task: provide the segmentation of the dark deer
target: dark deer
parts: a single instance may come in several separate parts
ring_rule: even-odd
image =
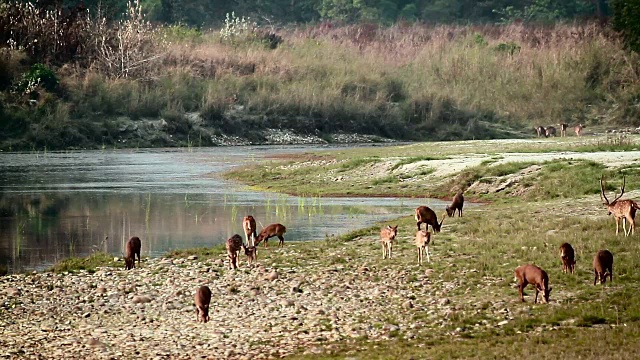
[[[626,178],[624,176],[620,195],[610,202],[605,195],[606,182],[604,180],[604,176],[602,176],[600,181],[601,189],[601,198],[608,211],[608,214],[613,214],[616,220],[616,236],[619,232],[619,223],[620,219],[623,219],[623,229],[626,237],[630,232],[633,236],[635,227],[635,216],[638,205],[635,201],[627,199],[625,200],[618,200],[623,196],[626,182]],[[628,234],[626,228],[626,222],[630,223],[630,229]]]
[[[419,264],[423,264],[424,254],[426,254],[428,262],[430,262],[429,245],[431,241],[431,232],[424,230],[419,230],[416,234],[415,242],[418,252],[418,260]]]
[[[582,131],[586,126],[581,124],[577,124],[574,129],[576,136],[578,136],[578,137],[582,136]]]
[[[229,238],[226,242],[226,247],[227,253],[229,260],[229,269],[234,268],[232,269],[237,269],[238,257],[239,253],[243,246],[243,241],[240,235],[236,234]]]
[[[243,218],[243,228],[246,238],[247,247],[248,246],[254,246],[255,244],[255,240],[257,236],[256,231],[257,230],[256,226],[256,222],[253,216],[249,215],[248,215]]]
[[[242,245],[245,254],[247,258],[247,264],[251,264],[257,260],[257,247],[255,246],[248,246]]]
[[[562,124],[556,124],[560,127],[561,137],[566,137],[566,131],[568,127],[568,124],[564,123],[560,123]]]
[[[555,127],[551,126],[550,126],[546,128],[546,137],[553,136],[555,137],[556,135],[556,131]]]
[[[125,269],[128,270],[135,268],[135,258],[137,255],[138,263],[139,267],[140,265],[141,241],[138,237],[134,236],[129,239],[126,244],[126,252],[124,257],[125,265]]]
[[[543,293],[542,303],[549,303],[549,296],[552,290],[553,289],[548,286],[549,280],[547,273],[543,270],[535,265],[527,264],[528,265],[523,265],[515,269],[515,276],[519,283],[519,290],[520,300],[525,303],[523,290],[529,283],[535,286],[536,292],[534,303],[537,303],[539,291]]]
[[[201,321],[205,323],[209,321],[209,311],[211,296],[211,289],[207,286],[201,286],[197,291],[195,295],[195,300],[194,298],[196,308],[197,318],[197,322]]]
[[[393,243],[397,234],[397,230],[398,226],[392,227],[388,225],[381,229],[380,234],[380,240],[382,247],[383,259],[389,258],[390,259],[392,255],[392,251]]]
[[[546,134],[546,130],[543,126],[539,126],[535,128],[536,132],[537,132],[537,136],[538,138],[542,136],[547,136]]]
[[[458,192],[454,197],[451,204],[450,205],[446,207],[446,212],[449,217],[451,217],[455,216],[455,212],[457,209],[458,213],[458,216],[461,217],[462,215],[462,211],[464,204],[464,197],[462,192]]]
[[[284,246],[284,239],[283,234],[286,233],[286,227],[281,224],[271,224],[266,227],[262,229],[262,230],[258,235],[255,245],[257,247],[260,242],[264,241],[264,247],[266,248],[268,247],[267,243],[269,238],[277,236],[279,240],[279,245],[280,247]]]
[[[610,281],[612,281],[613,267],[613,256],[611,252],[607,250],[599,250],[595,256],[593,262],[593,266],[595,275],[594,280],[594,284],[595,286],[599,277],[600,283],[603,284],[606,282],[607,273],[609,275]]]
[[[428,207],[424,206],[419,206],[415,211],[415,218],[417,222],[417,227],[419,231],[422,223],[426,224],[426,230],[428,230],[428,226],[431,225],[434,232],[436,233],[440,232],[442,224],[444,220],[444,216],[439,224],[436,215],[433,210]]]
[[[574,273],[575,263],[576,263],[575,258],[575,254],[574,250],[570,244],[565,242],[560,247],[560,254],[563,265],[563,272],[565,273],[569,272],[572,274]]]

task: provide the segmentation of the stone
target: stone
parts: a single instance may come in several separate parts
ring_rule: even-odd
[[[147,303],[151,302],[151,299],[147,296],[135,296],[131,299],[134,304]]]
[[[279,275],[277,271],[273,270],[273,271],[266,275],[266,279],[270,281],[272,281],[278,279]]]

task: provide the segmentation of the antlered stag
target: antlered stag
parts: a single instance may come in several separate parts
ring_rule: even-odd
[[[612,253],[608,250],[600,250],[594,257],[593,263],[594,273],[595,274],[594,281],[595,286],[599,277],[600,283],[603,284],[606,282],[607,273],[609,275],[610,281],[612,281],[613,267],[613,257]]]
[[[575,253],[573,248],[570,244],[565,242],[560,247],[560,252],[561,258],[563,265],[563,272],[565,273],[569,272],[572,274],[574,273],[575,263],[576,263],[575,258]]]
[[[539,291],[543,293],[543,303],[549,303],[549,296],[552,290],[553,289],[548,286],[549,280],[547,273],[543,270],[535,265],[527,264],[528,265],[523,265],[515,269],[515,276],[519,283],[519,290],[520,300],[525,303],[523,290],[529,283],[535,286],[536,292],[534,303],[537,303]]]
[[[255,245],[256,247],[260,242],[264,241],[264,247],[266,248],[268,247],[267,243],[269,238],[277,236],[279,240],[279,246],[282,247],[284,246],[284,239],[283,234],[286,233],[286,228],[284,225],[275,223],[277,224],[271,224],[264,228],[262,230],[258,235]]]
[[[430,262],[429,245],[431,241],[431,232],[424,230],[419,230],[416,234],[415,243],[418,253],[418,263],[423,264],[424,254],[426,254],[428,262]]]
[[[138,236],[134,236],[129,239],[126,244],[126,252],[124,257],[125,265],[125,269],[128,270],[135,268],[135,258],[137,255],[138,263],[139,267],[140,265],[141,241]]]
[[[623,196],[625,187],[626,179],[624,176],[620,195],[610,202],[605,195],[605,190],[606,184],[604,180],[604,176],[602,176],[600,181],[601,189],[601,198],[608,211],[608,214],[613,214],[616,220],[616,236],[619,232],[619,223],[620,219],[623,219],[623,229],[626,237],[630,232],[633,236],[635,228],[635,216],[638,205],[635,201],[627,199],[625,200],[618,200]],[[626,229],[626,222],[629,222],[630,226],[629,233]]]
[[[446,207],[446,212],[449,217],[451,217],[455,216],[456,209],[458,212],[458,216],[461,217],[462,215],[462,211],[464,204],[464,197],[462,192],[460,190],[454,197],[451,204],[450,205]]]
[[[444,220],[444,216],[439,224],[437,220],[437,216],[433,210],[426,206],[419,206],[415,211],[415,218],[417,222],[417,227],[420,231],[420,225],[424,223],[426,226],[426,230],[428,230],[428,226],[431,225],[434,232],[436,233],[440,232],[442,224]]]
[[[397,230],[398,226],[392,227],[388,225],[380,229],[380,240],[382,247],[383,259],[389,258],[390,259],[392,255],[392,251],[393,243],[397,234]]]
[[[247,247],[248,246],[254,246],[255,244],[255,240],[257,236],[256,231],[257,230],[256,226],[256,222],[253,216],[249,215],[248,215],[243,218],[243,228],[246,238]]]
[[[197,318],[197,322],[201,321],[205,323],[209,321],[209,311],[211,296],[211,289],[207,286],[201,286],[196,292],[194,300],[196,308]]]
[[[240,235],[235,234],[226,241],[226,247],[227,253],[229,260],[229,269],[234,268],[232,269],[237,269],[238,265],[238,257],[239,253],[243,246],[243,241]]]

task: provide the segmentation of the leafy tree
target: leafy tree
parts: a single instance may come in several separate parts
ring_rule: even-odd
[[[640,0],[613,0],[611,4],[612,5],[613,17],[612,21],[614,29],[622,33],[626,44],[629,48],[637,52],[640,52]]]

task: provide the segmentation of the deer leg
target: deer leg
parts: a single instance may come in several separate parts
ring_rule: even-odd
[[[386,259],[386,253],[385,244],[383,241],[381,244],[382,246],[383,260]]]
[[[284,237],[280,235],[278,235],[279,243],[279,247],[283,247],[284,245]]]
[[[618,235],[619,231],[619,219],[620,218],[616,217],[616,235]]]
[[[598,274],[597,270],[594,269],[594,281],[593,285],[595,286],[597,284]]]
[[[524,280],[524,281],[520,283],[519,288],[519,293],[521,302],[525,302],[524,298],[524,294],[523,292],[524,288],[527,284],[526,280]]]
[[[626,237],[628,236],[626,228],[626,222],[627,224],[626,217],[623,217],[622,219],[624,235]]]
[[[540,291],[537,285],[535,287],[536,292],[534,302],[535,305],[537,303],[539,291]]]
[[[430,256],[429,249],[429,245],[426,245],[425,250],[427,257],[428,262],[430,263]]]

